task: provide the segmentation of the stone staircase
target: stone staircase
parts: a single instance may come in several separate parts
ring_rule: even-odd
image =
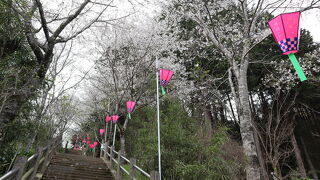
[[[102,159],[96,158],[80,155],[81,151],[76,152],[76,151],[69,150],[69,153],[58,153],[54,154],[50,163],[42,178],[44,180],[102,180],[113,180],[114,178],[111,172],[103,161]]]

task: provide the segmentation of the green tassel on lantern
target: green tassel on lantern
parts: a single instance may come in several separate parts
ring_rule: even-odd
[[[163,86],[161,86],[162,94],[163,95],[167,94],[166,93],[165,90]]]
[[[131,115],[132,114],[128,113],[128,118],[131,119]]]
[[[293,53],[289,54],[288,55],[288,56],[291,61],[291,62],[293,65],[301,81],[303,81],[307,80],[307,79],[298,61]]]

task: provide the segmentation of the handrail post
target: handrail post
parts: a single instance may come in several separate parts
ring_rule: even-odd
[[[131,180],[135,180],[136,174],[136,168],[135,167],[136,163],[136,159],[134,158],[130,158],[130,165],[131,169],[130,172],[130,176]]]
[[[52,143],[51,146],[48,158],[48,162],[50,162],[52,158],[52,157],[55,152],[58,142],[57,140],[56,142]]]
[[[13,164],[13,169],[18,169],[18,172],[15,177],[16,180],[20,180],[24,172],[25,167],[27,162],[27,157],[23,156],[18,156],[15,161],[14,166]]]
[[[122,180],[121,164],[121,150],[118,151],[117,163],[118,161],[117,168],[117,180]]]
[[[57,138],[57,143],[59,143],[60,143],[59,148],[63,148],[62,141],[62,134],[58,136],[60,137]],[[57,144],[57,145],[58,145],[59,144]]]
[[[45,158],[41,166],[40,173],[43,174],[45,172],[46,168],[46,166],[50,152],[51,146],[53,144],[49,143],[48,143],[46,151],[44,158]]]
[[[43,147],[41,146],[40,145],[37,149],[37,153],[38,155],[36,161],[35,160],[34,170],[30,176],[29,179],[32,180],[35,178],[39,165],[41,158],[43,154]]]
[[[68,142],[67,140],[64,150],[64,152],[67,153]]]
[[[159,172],[157,171],[151,171],[150,176],[150,180],[159,180],[160,179]]]
[[[110,155],[110,169],[112,169],[113,165],[114,151],[115,147],[114,149],[114,146],[111,146]]]
[[[108,140],[105,144],[105,146],[104,159],[108,160],[107,159],[107,155],[108,151],[109,142]]]
[[[103,147],[101,143],[100,146],[100,158],[101,158],[105,155],[102,153],[105,153],[103,149]]]

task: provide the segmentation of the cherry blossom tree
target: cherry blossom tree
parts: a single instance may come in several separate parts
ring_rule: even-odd
[[[208,44],[212,45],[222,53],[229,65],[229,84],[231,88],[233,96],[237,106],[237,111],[239,115],[240,127],[241,134],[244,151],[249,160],[246,170],[247,175],[247,179],[260,179],[260,170],[253,131],[252,121],[252,117],[249,100],[248,81],[247,73],[249,64],[252,60],[248,55],[251,53],[252,49],[270,35],[270,31],[266,23],[269,17],[266,12],[271,13],[280,9],[287,9],[293,7],[302,11],[319,7],[319,1],[311,1],[306,4],[296,3],[292,4],[292,1],[267,1],[263,0],[258,2],[244,0],[235,1],[231,0],[227,1],[189,1],[177,0],[169,3],[167,10],[167,17],[172,21],[170,25],[174,26],[183,18],[193,20],[196,24],[195,29],[208,39]]]

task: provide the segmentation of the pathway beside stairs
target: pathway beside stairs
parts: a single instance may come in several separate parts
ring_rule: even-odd
[[[115,180],[111,172],[107,167],[103,160],[99,158],[95,158],[87,156],[80,155],[81,151],[76,152],[76,151],[69,150],[69,153],[55,153],[52,158],[49,165],[42,178],[44,180],[103,180],[101,179],[108,180]]]

